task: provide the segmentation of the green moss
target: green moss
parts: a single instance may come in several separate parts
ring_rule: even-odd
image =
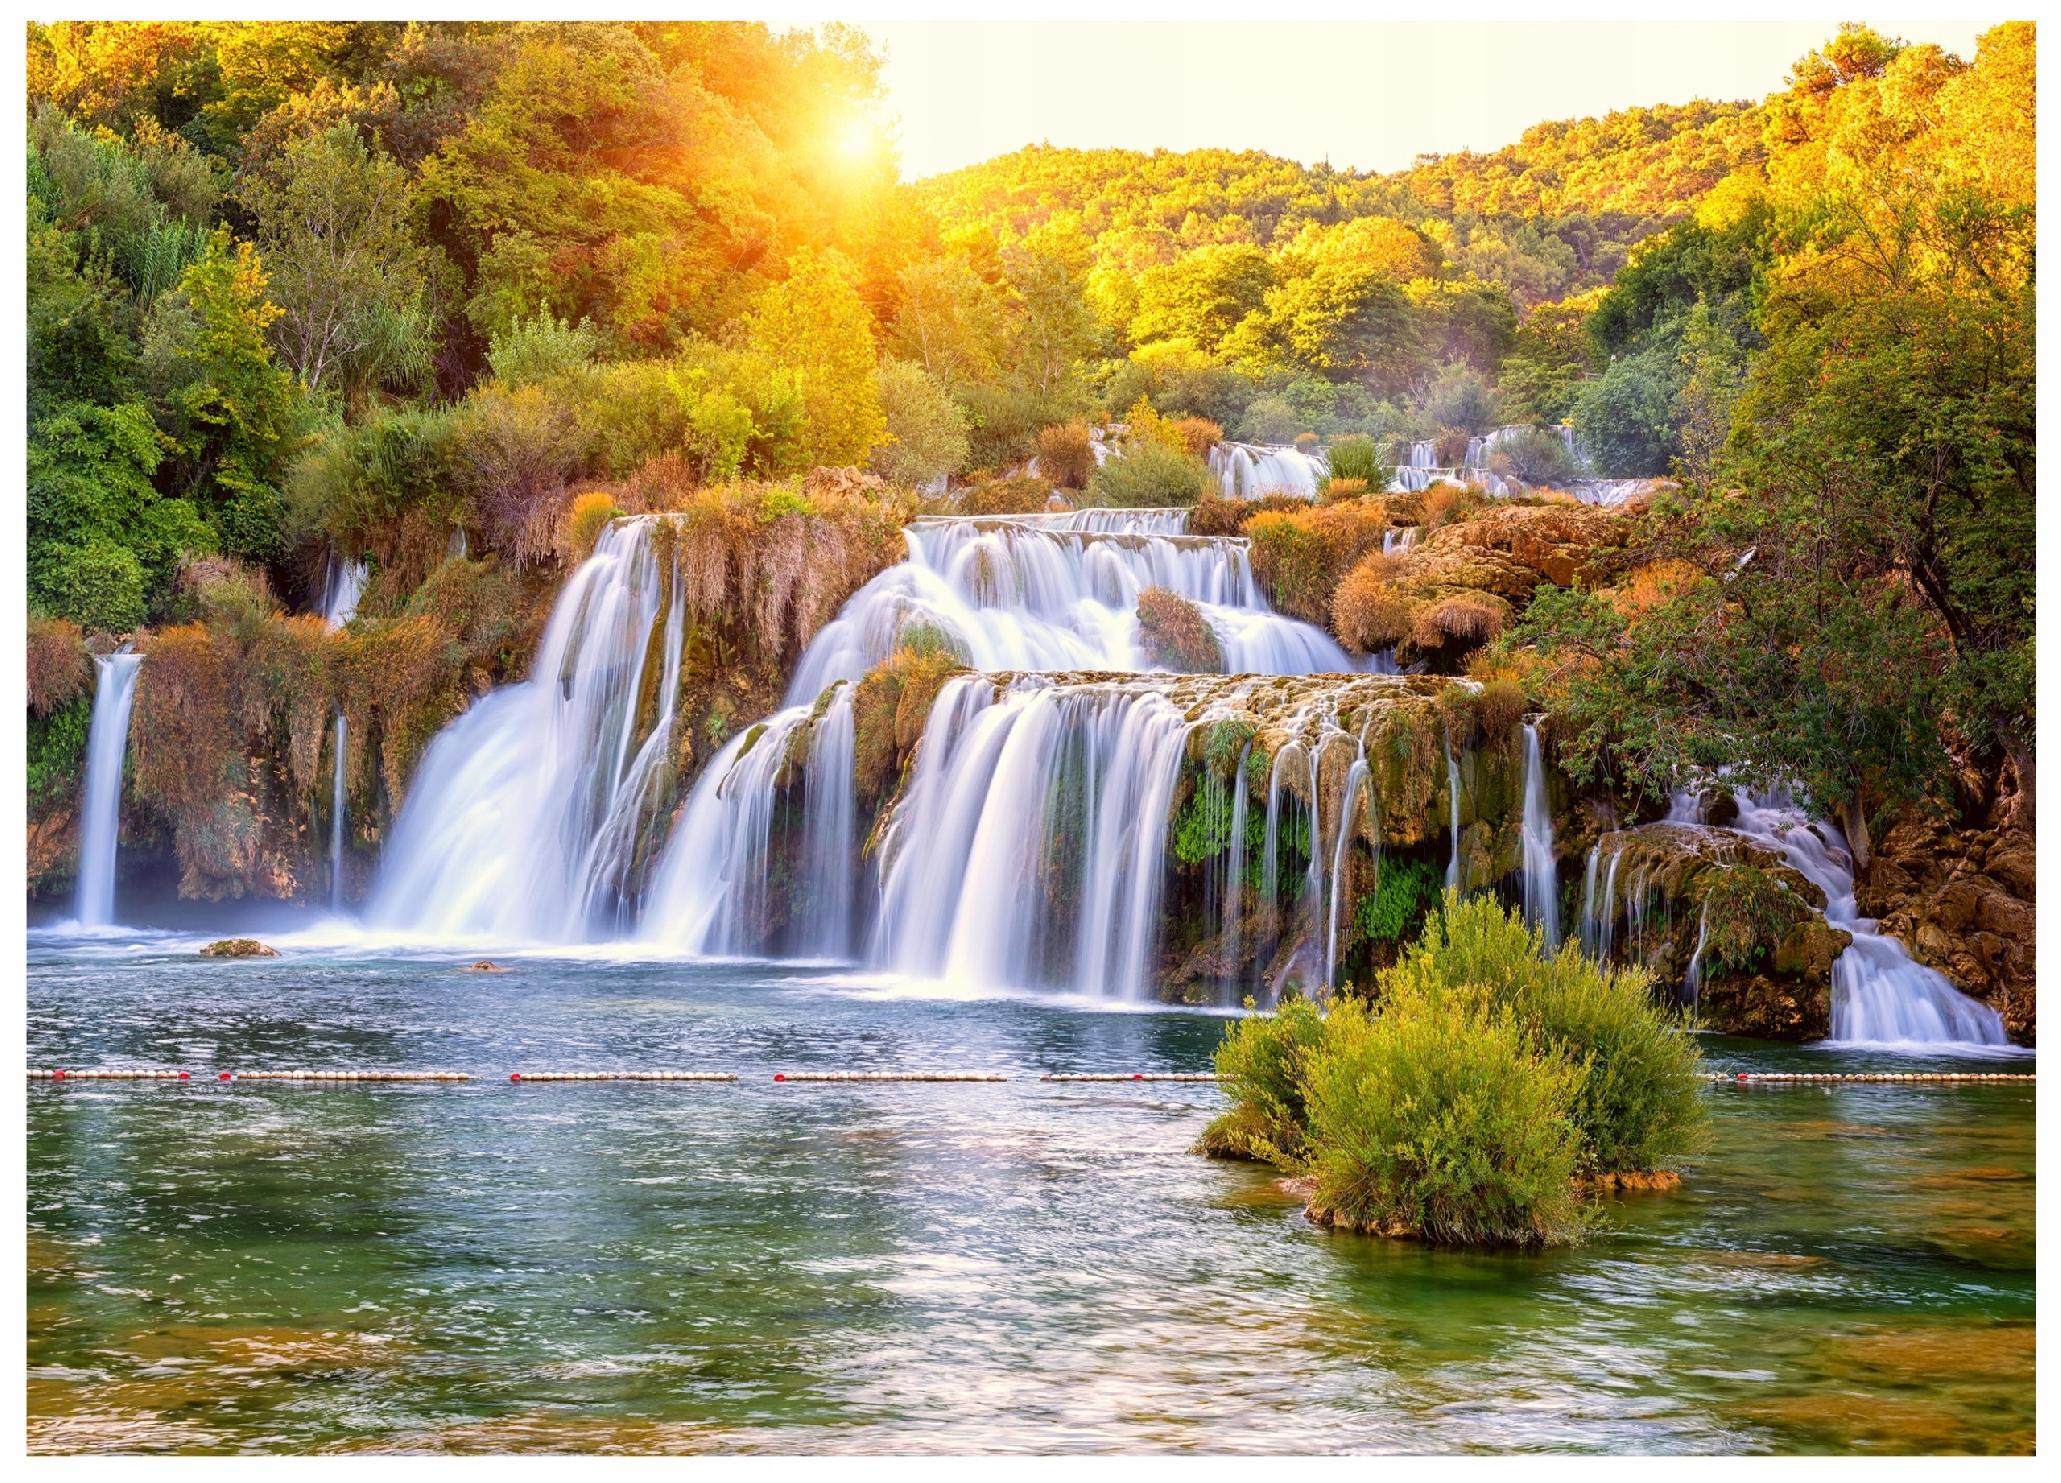
[[[91,696],[80,696],[42,716],[28,712],[26,747],[28,808],[31,814],[79,795],[83,782],[83,770],[91,719]]]
[[[1362,896],[1355,907],[1354,920],[1357,939],[1377,943],[1401,942],[1415,935],[1439,897],[1440,874],[1429,862],[1417,859],[1384,860],[1379,869],[1377,889]]]
[[[1206,771],[1176,818],[1174,836],[1174,855],[1185,865],[1197,865],[1224,852],[1230,846],[1233,802],[1229,791],[1214,772]]]
[[[1810,914],[1809,908],[1780,879],[1754,866],[1738,865],[1712,870],[1704,898],[1704,964],[1712,970],[1751,974],[1767,962],[1788,931]]]

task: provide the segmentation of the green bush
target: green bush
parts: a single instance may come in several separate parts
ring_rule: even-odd
[[[1555,1057],[1537,1055],[1517,1017],[1478,999],[1442,995],[1386,1003],[1378,1016],[1347,1000],[1333,1007],[1322,1042],[1303,1063],[1314,1208],[1339,1224],[1448,1244],[1549,1245],[1572,1241],[1581,1230],[1573,1179],[1579,1141],[1570,1116],[1582,1069]]]
[[[1215,485],[1203,460],[1151,440],[1131,439],[1120,456],[1109,458],[1089,479],[1086,503],[1123,507],[1138,506],[1167,507],[1192,505]]]
[[[1499,440],[1490,461],[1494,471],[1516,478],[1528,485],[1564,487],[1580,475],[1580,469],[1575,458],[1559,435],[1541,427],[1526,427],[1518,430]]]
[[[1700,1053],[1675,1016],[1654,1003],[1651,978],[1641,969],[1607,970],[1569,946],[1547,957],[1538,936],[1492,898],[1457,899],[1450,891],[1417,945],[1378,981],[1383,1001],[1451,1000],[1492,1013],[1508,1013],[1545,1053],[1561,1058],[1581,1072],[1572,1104],[1583,1173],[1650,1171],[1696,1148],[1706,1131],[1707,1115],[1698,1068]]]
[[[1338,440],[1329,448],[1328,463],[1332,479],[1362,479],[1370,490],[1380,490],[1387,486],[1392,471],[1382,459],[1373,439],[1362,435],[1353,435]]]
[[[1361,898],[1354,913],[1358,938],[1375,943],[1403,942],[1418,930],[1431,906],[1438,900],[1439,871],[1426,860],[1407,859],[1381,862],[1376,889]]]
[[[1325,1040],[1326,1022],[1313,1003],[1290,997],[1271,1014],[1249,1016],[1230,1025],[1214,1059],[1220,1087],[1233,1104],[1206,1127],[1199,1147],[1213,1156],[1244,1158],[1294,1169],[1304,1154],[1307,1117],[1303,1086],[1305,1059]]]

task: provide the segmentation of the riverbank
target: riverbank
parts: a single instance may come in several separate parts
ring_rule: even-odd
[[[500,958],[507,974],[466,974],[470,958],[317,953],[228,965],[193,958],[189,944],[128,939],[30,949],[31,1062],[505,1065],[992,1069],[1009,1083],[679,1086],[345,1085],[34,1086],[29,1090],[30,1444],[38,1450],[844,1451],[1505,1449],[1544,1446],[1610,1451],[2030,1450],[2033,1442],[2033,1095],[2029,1086],[1716,1088],[1714,1142],[1679,1192],[1616,1199],[1596,1240],[1550,1257],[1455,1253],[1317,1231],[1268,1175],[1187,1152],[1220,1098],[1205,1084],[1045,1084],[1043,1069],[1207,1071],[1222,1016],[1022,998],[960,998],[829,969]],[[1908,1070],[1956,1062],[1709,1040],[1711,1070]]]

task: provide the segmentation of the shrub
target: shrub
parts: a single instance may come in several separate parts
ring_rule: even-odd
[[[1327,479],[1321,491],[1321,500],[1325,503],[1335,503],[1343,500],[1359,498],[1367,494],[1369,487],[1367,480],[1356,478],[1343,478],[1334,476]]]
[[[589,472],[620,479],[659,457],[678,460],[695,485],[735,478],[743,464],[755,428],[751,409],[705,367],[682,362],[636,361],[598,367],[569,380],[562,389],[578,422],[581,457]]]
[[[1434,456],[1439,467],[1450,468],[1462,466],[1473,436],[1464,428],[1450,427],[1440,427],[1434,435]]]
[[[1153,665],[1186,673],[1221,673],[1224,668],[1224,653],[1218,636],[1194,603],[1164,588],[1151,586],[1140,593],[1137,609],[1142,647]]]
[[[1206,1127],[1199,1147],[1214,1157],[1245,1158],[1294,1169],[1305,1154],[1307,1118],[1304,1090],[1305,1060],[1325,1039],[1325,1021],[1314,1005],[1300,998],[1288,998],[1272,1014],[1249,1016],[1231,1025],[1216,1051],[1215,1063],[1220,1088],[1232,1104]]]
[[[1317,448],[1320,441],[1316,432],[1305,430],[1296,434],[1293,440],[1293,444],[1297,449],[1305,454],[1313,454]]]
[[[1448,891],[1442,911],[1428,922],[1422,939],[1399,963],[1382,974],[1377,987],[1384,1003],[1456,999],[1511,1015],[1543,1052],[1558,1056],[1578,1071],[1571,1112],[1579,1140],[1579,1166],[1585,1173],[1651,1171],[1698,1146],[1707,1124],[1697,1049],[1673,1015],[1654,1004],[1651,978],[1642,970],[1606,970],[1569,946],[1547,957],[1537,933],[1491,898],[1462,899]]]
[[[1017,475],[975,484],[959,494],[959,507],[963,514],[989,516],[1042,512],[1048,507],[1053,490],[1052,484],[1039,476]]]
[[[1332,629],[1342,644],[1356,653],[1369,653],[1392,648],[1410,636],[1420,603],[1390,586],[1389,577],[1395,566],[1394,560],[1377,551],[1369,554],[1342,578],[1332,599]]]
[[[1077,490],[1085,488],[1096,467],[1092,439],[1085,423],[1077,420],[1045,427],[1037,435],[1035,445],[1039,477],[1056,486]]]
[[[1092,503],[1109,506],[1171,507],[1193,505],[1215,485],[1206,465],[1192,454],[1166,446],[1155,439],[1128,438],[1122,456],[1109,458],[1091,477],[1086,491]]]
[[[1380,501],[1366,499],[1289,511],[1260,513],[1246,524],[1255,573],[1266,586],[1275,605],[1288,615],[1321,625],[1330,615],[1334,591],[1347,571],[1370,551],[1378,552],[1387,526],[1386,509]]]
[[[1244,410],[1241,430],[1244,437],[1253,442],[1268,444],[1285,444],[1292,440],[1303,425],[1300,415],[1294,406],[1281,396],[1269,393],[1255,398]]]
[[[51,542],[39,554],[36,596],[61,604],[65,613],[91,629],[121,633],[138,627],[145,618],[146,574],[132,549],[91,537],[80,543]]]
[[[930,629],[905,631],[895,652],[863,675],[854,694],[855,783],[860,798],[869,803],[883,796],[899,774],[903,760],[918,742],[941,687],[962,667],[944,635]]]
[[[84,645],[82,629],[72,620],[30,614],[27,625],[26,683],[28,708],[34,716],[45,717],[74,700],[91,693],[95,685],[94,669]]]
[[[1333,479],[1355,479],[1363,481],[1368,487],[1377,488],[1388,483],[1391,471],[1383,461],[1373,440],[1363,434],[1338,439],[1329,449],[1328,464]]]
[[[1205,417],[1187,416],[1176,420],[1172,425],[1186,451],[1197,457],[1204,457],[1212,447],[1223,440],[1223,430],[1219,424]]]
[[[487,360],[494,379],[510,390],[524,385],[545,383],[586,370],[593,365],[600,349],[600,337],[585,319],[576,324],[555,316],[545,307],[534,317],[519,317],[492,334]]]
[[[1441,438],[1449,432],[1459,432],[1463,441],[1467,435],[1486,433],[1500,420],[1496,397],[1479,373],[1463,362],[1452,362],[1444,368],[1426,391],[1417,411],[1423,420],[1442,429]],[[1445,465],[1459,462],[1441,455],[1440,464]]]
[[[1480,1000],[1448,995],[1386,1002],[1378,1016],[1347,1000],[1333,1007],[1321,1045],[1307,1057],[1305,1075],[1314,1212],[1363,1231],[1416,1235],[1435,1243],[1537,1246],[1571,1242],[1581,1231],[1572,1178],[1578,1146],[1570,1115],[1582,1071],[1561,1059],[1537,1055],[1517,1017]]]
[[[943,383],[912,362],[890,359],[882,361],[876,373],[879,401],[886,420],[886,440],[870,454],[870,468],[893,483],[915,488],[960,473],[970,453],[966,417],[950,396]]]
[[[1363,896],[1357,905],[1354,920],[1358,938],[1377,944],[1404,942],[1416,934],[1439,895],[1440,872],[1429,862],[1418,859],[1382,860],[1375,890]]]
[[[1777,877],[1753,866],[1739,865],[1718,870],[1708,885],[1703,901],[1704,965],[1732,972],[1751,972],[1772,954],[1784,935],[1809,914],[1807,906]]]
[[[1490,594],[1463,592],[1447,596],[1421,609],[1416,616],[1411,637],[1420,649],[1433,650],[1451,645],[1474,647],[1491,641],[1503,631],[1511,616],[1508,604]]]
[[[568,565],[577,564],[591,555],[602,533],[610,523],[624,514],[617,504],[613,494],[605,490],[594,490],[576,496],[568,511],[561,553]]]
[[[454,435],[452,454],[457,480],[468,496],[489,545],[521,565],[543,561],[553,554],[558,523],[566,500],[567,480],[579,464],[579,434],[571,411],[539,386],[528,383],[511,392],[490,386],[464,403]]]
[[[1188,523],[1188,533],[1207,536],[1235,536],[1241,534],[1253,516],[1268,512],[1301,512],[1310,508],[1309,502],[1298,496],[1283,494],[1262,495],[1251,499],[1228,498],[1211,491],[1197,501]]]
[[[1499,441],[1489,464],[1495,472],[1516,478],[1530,486],[1564,486],[1578,477],[1580,470],[1573,455],[1559,436],[1543,428],[1527,427],[1514,431]]]
[[[1495,678],[1486,682],[1475,700],[1482,734],[1491,737],[1503,737],[1519,724],[1529,706],[1521,684],[1509,678]]]

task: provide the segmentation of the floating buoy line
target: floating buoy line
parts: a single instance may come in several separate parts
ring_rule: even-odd
[[[259,1081],[277,1083],[463,1083],[475,1080],[471,1073],[453,1071],[347,1070],[246,1070],[196,1074],[190,1071],[152,1068],[29,1068],[28,1080],[118,1082]],[[1979,1084],[2036,1082],[2036,1073],[1926,1072],[1741,1072],[1702,1073],[1711,1084],[1788,1086],[1834,1084]],[[1005,1073],[961,1071],[791,1071],[771,1073],[771,1082],[784,1084],[989,1083],[1010,1081]],[[508,1073],[507,1081],[515,1084],[656,1082],[737,1083],[739,1075],[733,1072],[676,1070],[546,1071]],[[1128,1073],[1042,1073],[1036,1079],[1048,1083],[1217,1083],[1215,1073],[1132,1072]]]

